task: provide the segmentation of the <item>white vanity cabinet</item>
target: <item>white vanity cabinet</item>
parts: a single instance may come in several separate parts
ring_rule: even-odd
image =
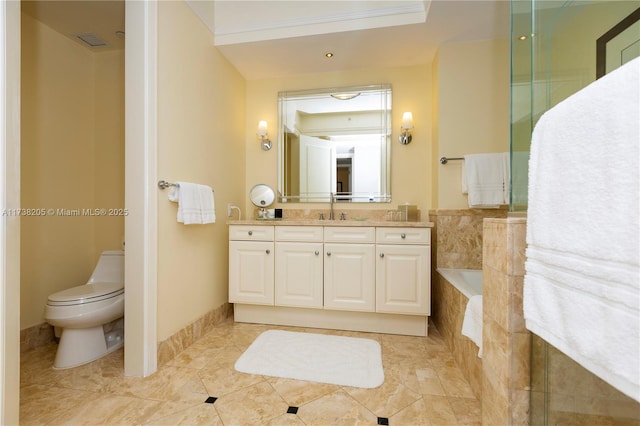
[[[375,273],[374,252],[375,232],[373,227],[324,227],[324,305],[325,309],[332,309],[371,312],[375,312]]]
[[[387,313],[425,315],[430,315],[430,228],[390,228],[378,227],[376,233],[376,312]]]
[[[279,226],[275,230],[275,305],[280,306],[315,308],[323,308],[323,228],[314,226]]]
[[[370,225],[319,221],[313,224],[277,224],[240,222],[229,226],[229,301],[234,304],[234,321],[242,322],[426,336],[430,309],[430,224],[401,226],[383,223]]]
[[[229,302],[234,303],[244,303],[264,305],[274,305],[274,226],[256,226],[230,225],[229,230]]]

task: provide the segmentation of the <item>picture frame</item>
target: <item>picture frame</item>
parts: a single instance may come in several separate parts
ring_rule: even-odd
[[[640,32],[630,34],[628,30],[640,20],[640,7],[639,7],[600,37],[596,41],[596,79],[600,78],[606,74],[629,60],[623,60],[623,49],[618,46],[614,46],[616,40],[622,40],[622,36],[627,40],[630,36],[633,41],[631,44],[640,50]],[[608,56],[610,58],[612,53],[615,53],[621,60],[614,65],[611,65],[611,60],[607,60]],[[629,46],[627,42],[626,46]]]

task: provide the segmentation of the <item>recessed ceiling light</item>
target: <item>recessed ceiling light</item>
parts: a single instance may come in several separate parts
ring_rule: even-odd
[[[331,58],[335,55],[331,52],[327,52],[326,54],[325,52],[325,57],[327,58]]]
[[[522,35],[517,38],[522,41],[523,41],[527,39],[528,37],[526,35]]]

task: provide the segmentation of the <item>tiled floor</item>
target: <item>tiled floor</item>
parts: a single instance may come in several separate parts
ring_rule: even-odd
[[[259,376],[235,372],[234,362],[259,334],[268,329],[300,329],[228,322],[214,329],[153,375],[146,378],[123,377],[123,350],[86,365],[68,370],[51,370],[56,347],[54,343],[22,354],[21,365],[20,425],[94,424],[99,425],[198,425],[377,425],[477,425],[481,423],[480,403],[473,395],[470,387],[455,364],[446,344],[432,326],[428,338],[310,329],[304,331],[348,335],[375,339],[381,343],[385,381],[376,389],[365,389]]]

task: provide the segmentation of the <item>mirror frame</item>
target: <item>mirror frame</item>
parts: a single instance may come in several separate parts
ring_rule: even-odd
[[[275,193],[273,189],[269,186],[265,184],[257,184],[252,187],[249,193],[249,197],[251,201],[256,207],[265,208],[271,206],[275,201]]]
[[[391,124],[392,108],[392,89],[390,84],[366,85],[322,88],[306,90],[284,91],[278,92],[278,174],[278,201],[282,203],[290,202],[301,203],[330,202],[331,193],[306,194],[294,195],[284,193],[285,179],[285,135],[287,131],[286,124],[286,104],[288,100],[310,96],[326,95],[328,97],[336,93],[347,93],[380,91],[382,107],[381,112],[381,134],[386,135],[386,141],[382,143],[381,152],[383,159],[380,165],[385,175],[382,179],[384,187],[382,191],[372,194],[346,194],[334,193],[336,201],[359,202],[375,202],[380,203],[391,202],[391,142],[392,128]]]

